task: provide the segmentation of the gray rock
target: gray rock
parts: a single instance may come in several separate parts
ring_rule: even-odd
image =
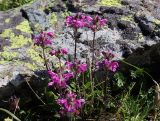
[[[49,28],[49,22],[45,13],[41,11],[39,11],[34,8],[29,8],[24,10],[23,8],[21,11],[24,12],[22,13],[26,15],[26,18],[28,18],[28,20],[30,23],[33,30],[35,30],[35,25],[39,24],[38,25],[42,28],[40,29],[45,30],[48,28]]]

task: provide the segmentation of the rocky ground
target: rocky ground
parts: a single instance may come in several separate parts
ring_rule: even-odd
[[[37,1],[21,7],[6,11],[0,11],[0,99],[7,97],[17,92],[21,89],[23,84],[26,80],[31,82],[33,85],[37,83],[37,79],[40,83],[39,87],[42,87],[44,83],[42,81],[37,75],[41,74],[38,70],[43,69],[42,60],[39,56],[38,52],[39,48],[35,47],[31,39],[31,34],[36,33],[41,30],[56,30],[55,32],[57,36],[54,42],[54,46],[64,46],[69,48],[70,55],[72,58],[73,54],[74,42],[68,32],[73,32],[64,26],[64,20],[66,16],[70,14],[72,15],[80,11],[86,14],[93,15],[97,14],[104,17],[108,19],[108,25],[102,30],[97,32],[96,38],[98,43],[97,47],[106,50],[110,49],[115,52],[118,58],[126,58],[130,62],[136,65],[150,67],[153,74],[159,74],[160,56],[159,42],[160,40],[160,0],[101,0],[82,0],[82,4],[75,2],[77,0],[37,0]],[[92,34],[91,31],[86,31],[81,33],[80,39],[78,43],[78,57],[82,59],[86,59],[90,46],[90,42],[92,38]],[[155,78],[159,80],[159,76]],[[85,36],[87,32],[88,36]]]

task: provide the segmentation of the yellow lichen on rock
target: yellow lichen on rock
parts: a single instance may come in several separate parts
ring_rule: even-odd
[[[32,70],[39,68],[38,65],[39,65],[43,66],[40,64],[44,61],[43,60],[39,55],[38,50],[39,52],[38,48],[34,47],[34,48],[30,45],[32,45],[32,39],[30,38],[28,38],[22,35],[15,35],[15,33],[10,29],[6,29],[0,34],[0,38],[1,37],[5,39],[9,39],[10,45],[3,47],[3,52],[0,52],[0,56],[1,60],[0,59],[0,64],[4,64],[6,63],[13,62],[18,65],[18,64],[23,65],[27,67]],[[25,60],[25,62],[20,59],[21,57],[18,56],[22,55],[21,56],[23,55],[23,53],[26,58],[31,58],[27,60]],[[21,52],[21,48],[24,52],[24,53]],[[26,46],[27,48],[24,47]]]
[[[35,48],[31,48],[27,50],[27,54],[29,58],[30,57],[31,58],[33,62],[42,63],[44,61],[42,60],[44,59],[40,58],[38,50]]]
[[[10,61],[11,61],[16,57],[18,56],[18,52],[13,52],[12,50],[12,52],[8,49],[10,48],[4,47],[3,51],[4,49],[4,52],[0,52],[0,55],[3,61],[5,60]]]
[[[6,38],[10,38],[11,46],[8,48],[13,48],[11,49],[15,48],[19,48],[32,42],[33,41],[29,38],[25,37],[22,35],[20,35],[16,36],[11,29],[5,29],[3,33],[2,31],[2,34],[0,34],[1,37]]]
[[[155,24],[160,25],[160,20],[159,19],[155,19],[154,22]]]
[[[121,4],[121,0],[101,0],[100,5],[102,5],[112,7],[121,7],[122,5]]]
[[[13,36],[15,37],[11,38],[11,42],[12,42],[11,48],[15,48],[24,47],[22,46],[27,45],[31,43],[33,41],[29,38],[27,38],[22,35],[17,35],[19,36]]]
[[[5,23],[9,23],[10,22],[10,18],[7,18],[5,21]]]
[[[71,14],[70,12],[64,12],[60,15],[64,18],[65,18]]]
[[[21,30],[19,31],[27,33],[31,34],[32,33],[31,29],[29,25],[29,22],[26,20],[24,20],[24,21],[20,23],[20,24],[16,26],[16,29]]]
[[[57,15],[55,13],[51,13],[49,21],[50,25],[55,24],[57,21]]]
[[[12,31],[11,29],[5,29],[0,35],[1,37],[5,38],[8,37],[6,38],[11,38],[15,36],[15,35]]]
[[[121,20],[126,21],[131,21],[129,22],[134,21],[134,19],[132,15],[128,15],[130,16],[125,16],[121,17]]]

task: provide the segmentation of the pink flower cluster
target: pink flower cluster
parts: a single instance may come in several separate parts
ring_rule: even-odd
[[[79,28],[88,27],[88,24],[92,21],[92,17],[83,15],[79,13],[74,16],[67,16],[66,19],[65,23],[68,27],[72,27],[78,29]]]
[[[79,74],[83,73],[87,71],[87,64],[85,63],[81,63],[77,61],[76,60],[73,64],[73,62],[68,62],[68,60],[65,64],[67,68],[68,69],[74,72],[74,73]]]
[[[61,107],[61,111],[59,112],[63,115],[70,113],[73,114],[79,114],[79,112],[78,110],[82,107],[85,102],[85,100],[83,99],[78,99],[76,94],[74,93],[68,88],[70,83],[71,83],[70,79],[75,78],[77,77],[75,75],[83,73],[86,71],[87,71],[87,64],[76,61],[72,63],[67,61],[64,65],[61,65],[61,57],[67,54],[68,52],[66,48],[61,48],[63,49],[54,50],[50,51],[50,55],[52,56],[56,56],[59,60],[59,62],[61,66],[56,69],[56,72],[54,72],[50,70],[48,72],[49,75],[51,80],[48,84],[49,87],[53,88],[58,92],[59,92],[60,97],[64,97],[59,99],[58,98],[57,102]],[[69,90],[71,91],[68,92],[68,89]],[[67,91],[68,93],[66,94],[65,94]]]
[[[61,107],[61,111],[60,112],[63,116],[67,111],[67,113],[71,113],[77,115],[79,114],[79,110],[78,112],[79,108],[80,108],[84,105],[85,101],[84,99],[77,99],[77,95],[74,93],[70,91],[71,92],[68,92],[65,96],[65,98],[61,98],[57,100],[57,102]]]
[[[110,52],[105,52],[103,51],[102,53],[105,59],[97,63],[98,67],[98,68],[102,68],[106,70],[111,70],[109,71],[115,72],[119,66],[118,62],[113,61],[112,59],[114,58],[114,54]]]
[[[64,71],[66,72],[64,73],[63,74],[61,69],[61,73],[57,73],[59,74],[53,72],[50,70],[49,69],[48,73],[51,79],[51,83],[50,81],[48,84],[49,87],[54,87],[55,89],[59,89],[66,88],[67,86],[67,81],[70,79],[75,77],[75,75],[83,73],[87,71],[87,64],[83,63],[78,63],[80,64],[76,63],[77,64],[70,62],[67,61],[65,64],[65,67],[62,68],[64,69],[64,68],[68,69],[66,70],[67,71],[63,70]]]
[[[67,87],[67,81],[72,78],[74,77],[73,73],[71,73],[59,74],[59,75],[55,73],[50,70],[49,69],[48,73],[51,79],[51,82],[48,83],[49,88],[50,87],[54,87],[56,89],[62,89]]]
[[[87,16],[79,13],[74,16],[68,16],[67,15],[66,20],[65,22],[67,26],[71,27],[76,28],[76,29],[85,27],[90,28],[94,31],[97,30],[103,26],[105,26],[107,22],[107,19],[103,19],[97,15],[96,16],[92,18],[91,16]]]
[[[101,27],[106,25],[107,21],[107,19],[103,19],[97,15],[93,18],[93,19],[91,23],[90,22],[90,27],[92,31],[95,31],[101,28]]]
[[[41,32],[41,33],[37,35],[33,35],[33,37],[32,37],[34,41],[34,44],[38,46],[52,45],[50,44],[52,44],[52,40],[54,37],[54,33],[52,32],[46,32],[45,31]]]

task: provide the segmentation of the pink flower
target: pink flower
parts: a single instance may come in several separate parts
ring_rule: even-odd
[[[44,32],[46,31],[42,32],[41,33],[37,35],[33,35],[34,44],[38,46],[44,46],[51,45],[52,44],[52,40],[54,36],[54,33],[52,32]]]
[[[52,50],[52,52],[51,50],[49,54],[52,56],[57,54],[57,51],[56,50]]]
[[[60,48],[60,52],[63,56],[64,55],[68,53],[67,48],[62,48],[61,50]]]
[[[66,62],[65,64],[67,69],[69,69],[69,70],[74,72],[75,73],[80,73],[78,74],[83,73],[87,71],[87,64],[78,62],[78,61],[73,62],[75,63],[70,62]]]
[[[62,78],[62,77],[55,73],[50,70],[49,69],[48,73],[51,79],[51,83],[50,81],[48,84],[49,87],[53,87],[57,89],[60,89],[68,87],[67,86],[67,81],[69,80],[67,80],[69,77],[66,79],[67,78]]]
[[[54,55],[55,56],[59,58],[62,56],[67,54],[68,52],[66,48],[60,48],[62,49],[55,50],[51,50],[49,54],[52,56]]]
[[[47,35],[51,37],[52,39],[54,37],[54,33],[52,32],[47,32]]]
[[[77,72],[79,73],[83,73],[87,71],[87,64],[79,64],[77,67]]]
[[[66,105],[67,104],[67,100],[62,98],[63,99],[58,99],[57,102],[59,105]]]
[[[84,99],[77,99],[77,95],[74,93],[70,91],[71,92],[68,92],[65,96],[65,98],[61,98],[57,100],[57,105],[58,103],[61,107],[61,111],[59,111],[63,113],[60,113],[64,115],[70,113],[75,114],[79,114],[76,112],[80,112],[78,110],[84,105],[85,101]]]
[[[95,31],[101,28],[101,27],[106,25],[107,21],[107,19],[103,19],[97,15],[96,15],[90,23],[89,29],[90,27],[92,31]]]
[[[75,77],[73,76],[75,75],[71,72],[63,74],[63,78],[67,81],[71,78]]]
[[[100,69],[101,68],[109,70],[113,72],[115,72],[119,66],[118,62],[111,61],[111,60],[106,59],[102,61],[97,63],[98,68]]]
[[[77,13],[79,14],[77,14],[74,16],[70,16],[66,17],[66,21],[65,22],[67,26],[78,29],[79,28],[88,27],[88,26],[93,19],[91,18],[93,17],[82,15],[84,14]]]
[[[78,99],[80,100],[76,100],[75,103],[76,108],[81,108],[82,106],[85,102],[85,100],[83,99]]]
[[[101,19],[99,22],[100,26],[105,26],[107,22],[107,19]]]
[[[107,67],[105,68],[111,71],[115,72],[116,70],[119,66],[117,62],[110,61],[106,59],[102,62],[104,62],[104,66]]]
[[[116,71],[119,66],[120,65],[116,62],[111,62],[108,68],[110,68],[108,69],[114,72]]]
[[[102,53],[105,59],[111,60],[116,56],[110,51],[108,52],[102,51]]]
[[[85,16],[85,19],[90,22],[94,19],[90,16]]]
[[[92,29],[90,30],[94,31],[98,28],[97,27],[96,25],[93,25],[89,27]]]
[[[71,70],[72,68],[73,70],[74,64],[72,62],[66,61],[65,64],[67,69]]]
[[[52,44],[52,40],[47,38],[46,38],[44,42],[44,45],[51,45]]]

